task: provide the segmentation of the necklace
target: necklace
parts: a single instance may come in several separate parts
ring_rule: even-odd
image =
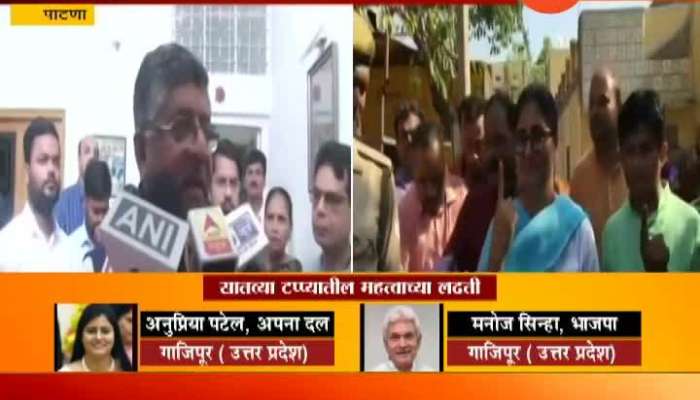
[[[88,367],[85,360],[85,357],[84,357],[82,358],[81,359],[81,365],[84,371],[89,372],[93,372]],[[115,369],[115,362],[114,358],[111,358],[111,362],[110,367],[107,372],[113,372]]]

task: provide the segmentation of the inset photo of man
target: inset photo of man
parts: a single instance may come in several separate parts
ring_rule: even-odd
[[[363,355],[361,365],[362,371],[377,372],[437,372],[441,370],[441,308],[439,304],[417,305],[375,305],[368,304],[362,305],[361,317],[363,322],[361,350]]]

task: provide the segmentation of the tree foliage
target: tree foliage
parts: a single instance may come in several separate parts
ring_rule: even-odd
[[[450,125],[454,110],[450,102],[457,73],[459,58],[459,21],[460,5],[413,6],[395,5],[362,7],[355,7],[362,13],[366,13],[370,8],[379,17],[376,22],[379,30],[389,36],[401,33],[410,35],[418,47],[418,59],[428,67],[431,77],[431,89],[434,108],[441,116],[446,127]],[[492,6],[476,5],[469,7],[470,39],[480,40],[485,39],[490,47],[490,54],[495,55],[499,54],[517,43],[517,35],[521,35],[521,44],[529,60],[529,46],[523,20],[523,6],[520,1],[514,5]]]
[[[530,77],[529,81],[538,83],[547,84],[548,71],[549,67],[550,52],[552,47],[551,42],[551,38],[547,36],[543,40],[543,45],[539,55],[532,68],[530,72]]]
[[[491,55],[498,55],[513,44],[518,35],[526,36],[526,32],[523,21],[522,8],[522,2],[517,2],[516,5],[506,6],[493,6],[479,5],[471,7],[469,11],[471,34],[471,38],[479,40],[485,38],[490,46],[490,51]],[[527,39],[523,38],[522,44],[525,48],[525,52],[529,59],[530,55],[529,43]]]

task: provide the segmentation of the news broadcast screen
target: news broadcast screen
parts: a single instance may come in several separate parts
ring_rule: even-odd
[[[697,399],[700,392],[700,154],[700,1],[474,0],[460,4],[277,3],[83,4],[63,2],[0,5],[0,317],[0,399],[122,398],[439,399]]]

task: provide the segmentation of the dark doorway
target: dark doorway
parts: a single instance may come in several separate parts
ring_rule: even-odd
[[[15,134],[11,132],[0,132],[0,229],[2,229],[13,216],[14,208],[13,202],[14,200],[14,181],[15,173],[14,169],[15,161]]]

